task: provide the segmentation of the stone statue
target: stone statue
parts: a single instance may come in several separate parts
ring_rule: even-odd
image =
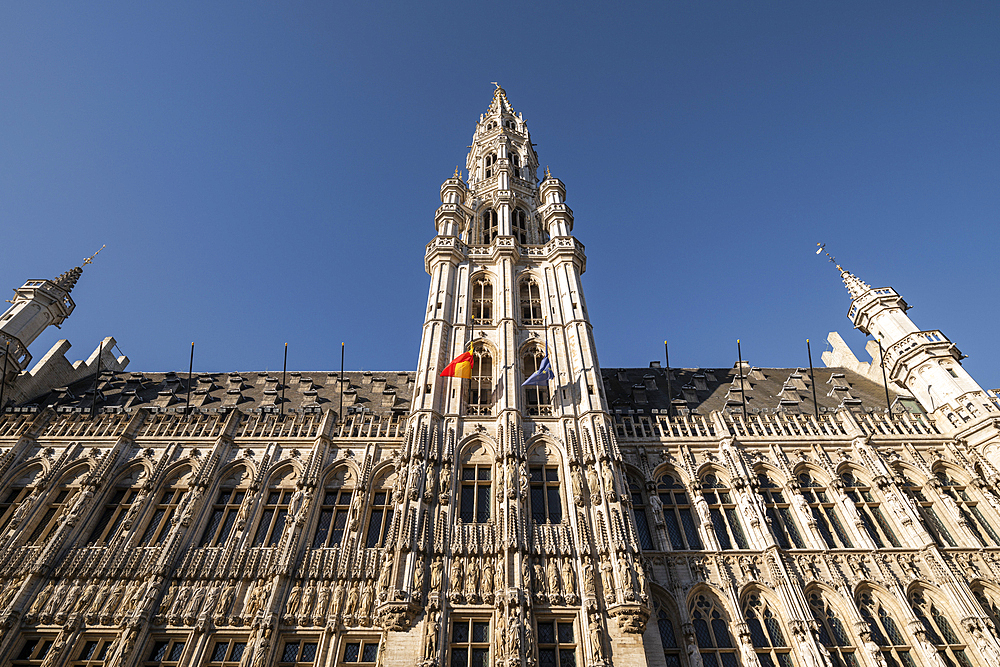
[[[364,584],[360,601],[359,611],[358,612],[360,616],[367,617],[371,608],[372,599],[374,595],[373,584],[372,580],[367,580]]]
[[[344,616],[348,618],[352,618],[356,615],[359,598],[358,587],[354,585],[351,585],[347,597],[346,605],[344,611]]]
[[[605,494],[609,497],[614,497],[615,489],[614,473],[610,467],[609,467],[604,470],[604,488]]]
[[[300,605],[301,588],[297,582],[292,589],[286,602],[285,613],[285,617],[297,617]]]
[[[467,569],[466,573],[465,590],[466,599],[471,599],[477,597],[480,571],[472,561]]]
[[[596,471],[593,467],[590,467],[587,472],[587,476],[588,486],[590,490],[594,504],[598,504],[599,500],[600,483]]]
[[[558,595],[560,591],[559,575],[556,563],[556,558],[549,556],[547,564],[547,577],[548,591],[550,595]]]
[[[585,498],[585,493],[583,487],[583,479],[579,467],[574,467],[571,473],[572,488],[574,497],[578,505],[582,505]]]
[[[319,585],[318,592],[317,603],[314,612],[314,619],[322,619],[327,615],[328,606],[330,597],[330,588],[325,585]],[[319,625],[320,621],[316,620],[314,624]]]
[[[39,614],[52,594],[55,587],[54,583],[50,581],[42,591],[38,595],[35,599],[29,610],[29,615],[34,616]]]
[[[487,558],[483,567],[482,578],[482,593],[484,597],[492,596],[494,583],[494,569],[491,558]]]
[[[335,617],[339,616],[342,606],[345,594],[345,589],[343,581],[338,581],[333,594],[333,600],[329,612],[329,616]]]
[[[592,618],[589,622],[589,633],[592,646],[594,661],[601,661],[604,655],[603,638],[599,622],[596,619]]]
[[[392,569],[392,560],[389,554],[385,554],[384,561],[379,580],[379,590],[388,590],[391,581]]]
[[[424,586],[425,566],[424,560],[422,556],[416,556],[414,563],[413,592],[414,596],[419,599],[422,595]]]
[[[314,582],[310,582],[308,586],[303,590],[302,596],[301,607],[298,613],[301,617],[308,618],[312,612],[312,605],[315,594]]]
[[[584,587],[585,593],[588,597],[596,597],[596,587],[593,566],[591,561],[588,557],[584,562],[583,567],[583,576],[585,588]]]
[[[450,588],[452,592],[461,592],[463,589],[463,568],[462,561],[458,558],[454,558],[451,567],[451,575]]]
[[[432,591],[440,591],[442,585],[443,565],[441,557],[439,556],[434,559],[431,565],[431,576],[430,585]]]
[[[435,614],[428,622],[426,628],[426,636],[424,658],[428,661],[435,661],[437,654],[437,642],[440,631],[439,614]]]
[[[653,514],[654,519],[657,524],[663,524],[663,519],[662,511],[663,505],[657,493],[650,493],[648,499],[648,504]]]
[[[172,603],[177,590],[177,586],[176,582],[172,582],[168,588],[167,592],[161,600],[157,613],[158,616],[165,616],[168,612]]]
[[[443,463],[440,478],[441,493],[446,493],[450,490],[451,482],[451,466],[447,463]]]
[[[712,526],[711,516],[709,508],[703,494],[697,491],[692,494],[693,502],[700,521],[704,526],[708,527]]]
[[[576,595],[575,578],[575,574],[569,558],[565,558],[562,563],[562,582],[564,593],[567,595]]]
[[[546,578],[544,566],[537,559],[534,564],[534,571],[535,595],[544,595],[546,592],[545,584]]]

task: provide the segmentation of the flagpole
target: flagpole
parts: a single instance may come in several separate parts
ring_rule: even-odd
[[[192,341],[191,346],[188,381],[185,414],[186,420],[189,419],[190,411],[190,404],[191,386],[193,367],[193,360],[195,344]]]
[[[287,351],[288,345],[286,341],[284,348],[284,359],[282,379],[282,385],[281,404],[279,410],[279,416],[283,416],[283,412],[285,397],[285,389],[287,366]]]
[[[891,417],[891,406],[887,381],[884,357],[884,350],[882,347],[880,339],[876,339],[880,350],[881,365],[886,398],[887,408],[890,419]]]
[[[103,354],[103,340],[102,340],[99,347],[99,351],[97,359],[97,366],[93,388],[94,392],[94,395],[92,403],[91,415],[90,416],[92,421],[95,418],[96,412],[97,392],[98,392],[99,379],[101,371],[101,358]]]
[[[810,370],[810,377],[812,386],[812,390],[814,402],[814,407],[815,415],[818,421],[819,414],[818,411],[818,406],[813,364],[811,357],[811,348],[809,339],[806,339]]]
[[[738,352],[740,385],[741,391],[742,408],[744,419],[748,420],[747,414],[745,396],[744,382],[742,370],[742,357],[741,353],[740,340],[737,339]]]
[[[8,367],[9,349],[10,342],[8,339],[5,344],[4,366],[2,378],[0,376],[0,415],[4,412],[5,408],[4,401],[4,397],[6,382],[6,376]]]
[[[665,351],[666,377],[668,400],[668,417],[672,416],[672,396],[671,375],[671,371],[669,361],[669,355],[667,341],[664,341]]]
[[[342,424],[344,420],[342,411],[343,407],[343,394],[344,390],[343,385],[344,365],[345,345],[346,343],[342,342],[341,366],[340,375],[338,380],[339,388],[339,396],[340,398],[338,412],[338,417]]]

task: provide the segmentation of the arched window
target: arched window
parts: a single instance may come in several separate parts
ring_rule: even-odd
[[[914,613],[920,621],[925,631],[926,637],[937,649],[939,654],[947,665],[958,665],[962,667],[971,667],[971,663],[965,651],[966,645],[954,631],[951,623],[946,616],[934,602],[921,591],[917,590],[910,594],[910,603]]]
[[[991,631],[995,637],[1000,637],[1000,605],[996,604],[997,596],[993,592],[986,589],[981,585],[977,585],[973,587],[973,592],[977,600],[989,617],[992,623]]]
[[[826,489],[807,473],[803,473],[798,476],[802,494],[809,506],[813,517],[828,548],[853,548],[853,545],[844,527],[834,503],[830,498]]]
[[[555,465],[533,465],[529,467],[530,485],[530,499],[533,523],[540,524],[548,523],[557,524],[562,522],[562,513],[559,466]]]
[[[373,487],[366,538],[366,548],[382,547],[385,543],[393,520],[392,487],[395,477],[393,472],[389,469]]]
[[[520,285],[519,292],[519,299],[521,308],[522,324],[526,326],[539,326],[543,324],[543,316],[539,283],[533,278],[530,277],[523,280]]]
[[[805,547],[788,502],[783,491],[766,473],[758,473],[758,492],[764,501],[766,516],[772,533],[780,547],[784,549],[797,548],[801,549]]]
[[[961,517],[984,546],[999,546],[1000,542],[996,532],[981,510],[978,502],[969,494],[966,485],[951,478],[945,470],[941,470],[936,473],[936,477],[941,484],[941,491],[953,501]]]
[[[492,323],[493,293],[492,284],[488,278],[484,277],[479,277],[473,281],[472,288],[472,316],[474,325],[487,325]]]
[[[323,492],[322,503],[312,544],[313,548],[329,547],[341,544],[348,524],[352,501],[354,497],[353,484],[353,477],[349,468],[341,467],[329,479]]]
[[[136,486],[139,476],[144,472],[140,469],[136,469],[119,481],[107,497],[99,518],[91,530],[88,540],[88,544],[106,545],[115,538],[137,495],[139,490]]]
[[[657,489],[659,499],[672,549],[677,550],[701,550],[702,546],[692,511],[687,491],[673,476],[668,474],[660,477]]]
[[[518,242],[523,245],[527,243],[527,215],[523,209],[519,208],[515,208],[512,213],[512,231]]]
[[[682,667],[681,657],[680,659],[681,648],[677,640],[677,636],[674,628],[674,624],[666,610],[665,605],[658,600],[654,598],[653,605],[656,616],[657,625],[667,667]]]
[[[512,167],[512,171],[515,178],[521,178],[521,169],[520,158],[517,153],[510,153],[510,160]],[[511,123],[511,129],[513,129],[513,123]]]
[[[233,531],[242,504],[247,494],[246,484],[243,479],[250,480],[244,469],[238,469],[223,482],[211,511],[210,517],[198,546],[224,546],[227,542]]]
[[[35,481],[42,475],[42,468],[36,464],[32,466],[26,471],[13,481],[0,502],[0,533],[1,535],[15,515],[19,515],[20,520],[29,508],[27,506],[22,509],[21,505],[26,502],[32,502],[27,498],[35,491]]]
[[[644,550],[653,550],[654,547],[647,519],[645,502],[641,485],[633,479],[628,478],[629,490],[632,503],[633,516],[640,546]]]
[[[551,399],[547,382],[545,386],[531,385],[524,387],[527,409],[527,414],[535,416],[552,414]],[[539,369],[546,352],[540,347],[535,346],[524,353],[523,360],[523,378],[527,379]]]
[[[468,450],[462,461],[461,474],[460,519],[464,523],[486,523],[491,519],[492,479],[492,464],[486,450],[481,444]]]
[[[252,546],[274,546],[278,544],[283,533],[290,512],[294,514],[297,508],[292,508],[293,497],[297,494],[301,503],[301,491],[296,491],[294,483],[296,478],[295,469],[287,468],[283,475],[272,481],[267,493],[266,500],[259,519]]]
[[[704,667],[739,667],[735,649],[725,616],[716,601],[700,593],[691,604],[691,616],[700,653]]]
[[[875,499],[870,486],[857,479],[851,472],[846,472],[841,475],[841,479],[844,485],[844,491],[855,504],[857,511],[866,530],[876,545],[880,548],[885,548],[887,544],[896,547],[900,546],[898,538],[881,510],[879,502]]]
[[[162,486],[157,499],[155,507],[142,535],[140,542],[140,546],[152,546],[162,544],[169,534],[172,520],[182,497],[188,486],[189,473],[180,475]]]
[[[735,544],[737,549],[748,549],[748,544],[739,519],[735,503],[732,498],[731,491],[713,474],[707,474],[702,481],[703,496],[708,505],[716,536],[722,549],[733,549]]]
[[[468,415],[488,415],[492,414],[493,378],[493,369],[491,353],[487,348],[482,346],[473,349],[473,365],[469,388],[469,398],[467,409]]]
[[[490,153],[486,155],[484,162],[484,178],[491,178],[494,173],[494,165],[497,159],[495,153]]]
[[[866,591],[861,594],[859,601],[859,607],[861,614],[869,628],[872,641],[879,646],[888,665],[901,665],[905,667],[916,667],[909,643],[904,637],[897,624],[881,601],[870,592]]]
[[[76,500],[81,487],[81,481],[87,472],[87,468],[79,467],[75,471],[65,478],[53,492],[45,513],[35,524],[26,544],[39,544],[47,540],[59,525],[61,516],[64,509],[71,507]]]
[[[902,481],[902,488],[914,502],[928,531],[938,544],[943,547],[948,546],[954,547],[958,545],[936,511],[932,502],[926,497],[923,487],[904,475]]]
[[[747,598],[744,604],[744,615],[748,625],[752,642],[762,667],[792,667],[790,649],[782,631],[780,622],[766,601],[757,593],[753,592]]]
[[[820,641],[827,649],[836,667],[860,667],[856,652],[856,648],[848,634],[844,623],[829,604],[819,593],[814,591],[808,597],[810,608],[818,625]]]

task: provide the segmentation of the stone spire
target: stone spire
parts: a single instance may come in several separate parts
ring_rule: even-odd
[[[51,281],[57,286],[69,293],[73,288],[81,276],[83,271],[82,267],[79,266],[67,271]]]
[[[836,267],[840,271],[841,277],[852,299],[857,299],[871,289],[871,286],[860,279],[856,276],[839,265]]]

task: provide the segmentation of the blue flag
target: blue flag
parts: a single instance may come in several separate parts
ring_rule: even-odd
[[[549,359],[547,355],[543,358],[539,366],[538,370],[523,382],[521,386],[528,386],[532,385],[539,386],[547,386],[549,380],[554,379],[554,374],[551,369]]]

